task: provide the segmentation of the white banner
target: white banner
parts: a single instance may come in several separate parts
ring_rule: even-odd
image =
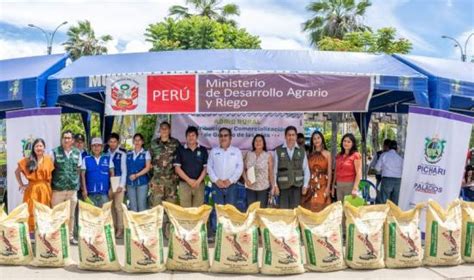
[[[31,151],[31,144],[37,138],[41,138],[45,140],[46,146],[46,150],[49,151],[60,144],[60,135],[61,121],[60,116],[61,112],[61,108],[43,108],[39,109],[31,109],[8,112],[6,114],[7,154],[8,208],[9,213],[23,201],[23,194],[19,192],[19,187],[15,175],[15,171],[18,165],[19,160]],[[23,179],[25,183],[28,180]]]
[[[409,112],[405,155],[399,202],[399,206],[405,210],[412,208],[415,204],[432,199],[438,202],[444,207],[453,200],[459,197],[462,178],[464,172],[466,160],[465,154],[468,149],[472,126],[474,119],[466,116],[445,111],[416,107],[411,107]],[[420,228],[424,231],[424,225]]]
[[[303,128],[303,122],[304,118],[302,113],[246,113],[242,114],[207,114],[185,115],[172,115],[172,136],[178,139],[182,143],[186,143],[185,132],[188,126],[196,126],[199,130],[199,144],[207,148],[218,147],[218,130],[222,127],[227,127],[231,129],[233,134],[232,145],[237,147],[242,150],[252,150],[252,138],[257,134],[261,134],[265,136],[267,146],[267,150],[272,150],[284,142],[284,131],[287,126],[295,126],[298,131],[304,133]]]

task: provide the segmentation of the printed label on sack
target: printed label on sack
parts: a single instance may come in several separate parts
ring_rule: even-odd
[[[467,222],[466,229],[465,245],[464,256],[469,257],[471,257],[472,253],[473,242],[474,234],[474,222]]]
[[[107,225],[104,227],[105,231],[107,246],[108,251],[109,259],[111,262],[116,260],[115,251],[114,247],[113,238],[111,230],[111,225]]]
[[[64,222],[61,226],[60,230],[61,236],[61,241],[63,256],[63,258],[68,258],[68,243],[69,241],[67,237],[67,232],[66,225]]]
[[[204,224],[202,224],[200,232],[201,236],[201,243],[202,249],[201,247],[202,253],[202,259],[203,261],[207,261],[208,259],[207,233],[206,225]]]
[[[395,258],[396,256],[396,223],[390,223],[389,228],[389,257],[391,258]]]
[[[220,223],[218,223],[216,233],[216,240],[215,257],[215,261],[220,261],[221,257],[222,238],[222,224]]]
[[[305,235],[307,250],[310,264],[315,265],[316,265],[316,258],[314,249],[314,245],[311,231],[309,229],[305,229],[304,231]]]
[[[265,264],[270,265],[271,265],[272,261],[272,256],[270,240],[270,233],[268,229],[266,227],[264,230],[264,240],[265,252],[265,256],[264,260]]]
[[[252,263],[254,263],[254,264],[258,262],[258,229],[255,227],[252,234]]]
[[[351,261],[353,260],[354,244],[354,235],[355,225],[353,224],[349,224],[348,229],[348,253],[347,258],[350,262]]]
[[[131,251],[131,231],[128,227],[125,231],[125,236],[126,254],[126,261],[128,265],[131,265],[132,263],[132,259],[131,261],[132,256]]]
[[[163,229],[161,228],[159,228],[159,248],[160,260],[160,264],[163,264],[164,262],[164,256],[163,247],[164,249],[163,240]]]
[[[438,235],[438,222],[434,221],[433,220],[431,227],[431,237],[430,252],[430,256],[435,257],[437,256]]]
[[[19,223],[19,230],[21,241],[21,248],[22,254],[23,256],[27,256],[29,254],[28,245],[27,235],[25,225],[24,223]]]

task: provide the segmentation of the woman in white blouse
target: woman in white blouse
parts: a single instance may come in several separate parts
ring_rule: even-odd
[[[247,191],[247,201],[249,205],[254,202],[259,201],[261,208],[266,208],[271,184],[274,181],[273,176],[273,161],[271,153],[267,151],[265,138],[260,133],[254,136],[252,143],[252,151],[249,151],[246,155],[244,161],[245,172],[243,174]],[[272,190],[270,192],[277,194],[278,189]]]

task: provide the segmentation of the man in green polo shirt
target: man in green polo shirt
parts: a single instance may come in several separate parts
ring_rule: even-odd
[[[70,243],[76,245],[77,245],[77,240],[75,240],[73,235],[75,210],[77,203],[77,194],[79,183],[80,166],[82,162],[81,153],[77,148],[73,147],[74,140],[73,137],[73,133],[69,130],[62,132],[61,140],[62,145],[54,149],[52,153],[55,168],[53,172],[52,185],[52,189],[53,191],[51,203],[53,207],[62,202],[70,200],[71,202],[69,226],[70,236]]]

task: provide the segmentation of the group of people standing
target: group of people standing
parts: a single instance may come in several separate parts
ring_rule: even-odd
[[[113,201],[113,214],[117,238],[123,237],[123,211],[121,205],[126,194],[129,208],[133,211],[142,211],[168,201],[186,207],[198,207],[204,203],[205,179],[207,175],[212,183],[212,197],[216,204],[237,204],[240,186],[245,185],[247,203],[260,202],[262,207],[267,207],[269,197],[279,197],[279,208],[291,209],[301,205],[313,211],[320,211],[331,202],[331,197],[335,196],[342,201],[346,195],[356,195],[361,177],[361,156],[357,151],[357,143],[353,134],[343,135],[333,174],[331,154],[327,150],[323,134],[317,131],[312,135],[308,151],[297,143],[297,129],[291,125],[285,129],[285,141],[272,152],[268,151],[264,135],[255,135],[252,141],[252,150],[244,153],[232,144],[232,130],[224,127],[218,130],[219,146],[211,149],[199,145],[199,132],[197,127],[191,126],[186,129],[186,143],[182,146],[179,141],[171,136],[171,125],[167,122],[161,122],[159,130],[159,137],[151,141],[149,150],[144,149],[144,138],[140,133],[133,136],[133,150],[126,151],[120,147],[120,136],[114,132],[108,136],[106,149],[101,138],[92,138],[89,153],[84,150],[84,137],[65,130],[61,136],[61,146],[55,148],[48,154],[43,139],[36,139],[33,144],[31,154],[19,161],[16,177],[30,211],[30,231],[34,231],[33,200],[53,207],[63,201],[71,200],[71,244],[77,244],[73,234],[77,202],[79,198],[100,207],[106,202]],[[111,186],[111,176],[119,183]],[[27,183],[23,182],[21,174],[27,179]]]

